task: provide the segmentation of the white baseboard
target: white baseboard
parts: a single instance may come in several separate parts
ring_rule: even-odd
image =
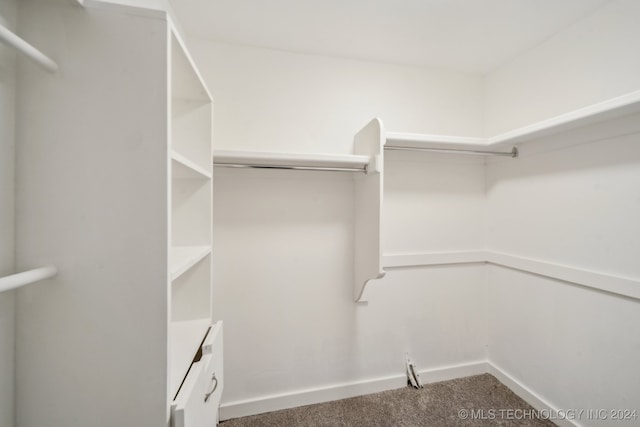
[[[220,419],[224,420],[313,404],[353,397],[401,388],[407,386],[407,378],[405,374],[397,375],[366,380],[301,390],[287,393],[277,394],[252,399],[223,403],[220,408]],[[424,384],[448,380],[486,373],[489,365],[484,361],[474,361],[464,364],[454,365],[420,371],[420,378]]]
[[[582,427],[577,422],[567,419],[561,419],[557,416],[559,409],[548,403],[544,398],[517,380],[500,368],[491,362],[487,362],[487,372],[495,377],[508,388],[534,408],[539,411],[543,411],[544,415],[551,413],[550,420],[560,427]]]
[[[473,251],[446,252],[428,253],[384,253],[382,258],[384,268],[400,268],[424,266],[476,263],[487,263],[487,252],[483,250],[477,250]]]
[[[222,404],[220,408],[220,420],[224,420],[313,404],[321,403],[379,392],[402,388],[407,386],[407,379],[405,375],[396,375],[374,379],[315,388],[226,403]],[[424,384],[432,383],[488,373],[494,376],[503,384],[535,409],[551,415],[551,421],[561,427],[582,427],[574,420],[554,418],[560,410],[549,403],[546,399],[520,382],[496,365],[489,361],[474,361],[468,363],[442,367],[420,371],[420,378]]]

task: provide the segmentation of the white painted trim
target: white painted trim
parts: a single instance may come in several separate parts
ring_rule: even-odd
[[[307,389],[232,402],[223,403],[220,408],[220,420],[224,420],[274,411],[358,396],[401,388],[407,386],[407,377],[403,374],[366,380],[342,383],[326,386]],[[484,361],[473,361],[468,363],[443,367],[420,371],[420,376],[423,384],[449,380],[469,376],[482,374],[488,372],[488,364]]]
[[[592,288],[636,299],[640,299],[640,281],[613,275],[580,268],[562,265],[549,262],[522,257],[491,251],[487,251],[487,262],[492,264],[506,267],[528,272],[547,277]]]
[[[487,372],[495,377],[508,388],[534,408],[540,411],[542,410],[549,411],[553,414],[558,414],[559,408],[552,405],[544,398],[517,380],[495,364],[491,362],[487,362]],[[566,419],[551,419],[552,422],[561,427],[581,427],[581,425],[576,422]]]
[[[77,3],[81,6],[88,9],[93,9],[106,11],[150,18],[168,20],[169,14],[168,10],[155,9],[129,5],[118,1],[100,0],[77,0]]]
[[[383,254],[383,264],[384,268],[396,268],[422,266],[447,265],[452,264],[479,263],[483,263],[487,262],[487,256],[486,251],[477,251],[444,252],[432,253],[391,253]]]
[[[640,299],[640,280],[622,277],[611,274],[539,260],[493,251],[462,251],[458,252],[426,253],[420,254],[387,254],[383,256],[383,268],[396,268],[441,265],[477,263],[488,263],[531,273],[619,295],[636,299]]]
[[[419,371],[420,378],[423,384],[433,383],[482,374],[487,373],[488,371],[487,361],[483,360],[479,360],[461,364],[451,365],[424,370]],[[406,376],[403,377],[406,383]]]

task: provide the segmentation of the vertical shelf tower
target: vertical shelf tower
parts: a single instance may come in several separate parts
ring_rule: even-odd
[[[169,254],[170,276],[169,280],[170,308],[170,366],[171,372],[170,395],[175,396],[189,368],[191,362],[210,324],[211,312],[211,222],[212,166],[208,160],[212,158],[211,129],[211,97],[198,75],[177,35],[173,31],[170,35],[170,87],[168,104],[170,108],[170,189],[170,247]]]
[[[24,3],[22,32],[37,41],[58,62],[59,72],[48,76],[28,61],[20,64],[16,160],[16,207],[20,213],[16,222],[16,261],[20,270],[50,262],[59,268],[46,287],[26,287],[18,291],[16,316],[17,388],[17,416],[24,425],[111,425],[197,427],[216,425],[223,384],[222,359],[222,321],[212,322],[212,99],[168,13],[95,0],[83,1],[84,8],[69,2],[42,1]],[[99,385],[99,399],[90,391]]]
[[[217,421],[217,413],[222,387],[221,325],[215,325],[211,331],[212,311],[212,149],[212,98],[178,34],[173,29],[169,34],[170,57],[169,124],[170,189],[169,276],[169,397],[172,401],[172,421],[174,426],[208,425]]]

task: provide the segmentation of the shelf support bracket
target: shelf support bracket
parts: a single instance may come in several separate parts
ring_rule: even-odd
[[[376,118],[355,135],[354,142],[354,154],[369,156],[371,160],[367,168],[367,173],[359,175],[354,177],[354,212],[355,216],[354,249],[354,301],[363,303],[363,293],[367,284],[372,280],[384,277],[385,273],[382,267],[382,254],[381,237],[384,157],[384,130],[381,120]]]

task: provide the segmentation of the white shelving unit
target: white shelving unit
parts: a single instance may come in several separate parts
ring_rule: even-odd
[[[362,129],[355,137],[355,146],[376,147],[381,144],[383,148],[378,152],[369,151],[370,155],[376,157],[379,164],[384,165],[384,149],[394,149],[403,148],[410,149],[477,153],[482,152],[515,157],[524,143],[533,145],[547,137],[597,124],[628,115],[640,112],[640,91],[636,91],[489,138],[386,132],[380,120],[375,119]],[[376,175],[368,175],[356,192],[356,224],[354,297],[356,302],[362,301],[365,288],[370,281],[384,276],[384,262],[388,267],[463,262],[487,262],[485,255],[474,252],[467,252],[460,254],[433,255],[429,254],[413,254],[391,257],[382,255],[381,230],[382,202],[384,181],[380,168],[379,181]]]
[[[356,302],[362,301],[366,284],[370,281],[384,276],[381,236],[382,215],[384,151],[400,149],[453,152],[511,157],[518,157],[520,145],[560,133],[584,127],[640,111],[640,90],[489,138],[386,132],[380,119],[374,119],[355,136],[353,155],[274,153],[218,150],[214,154],[214,164],[219,166],[256,168],[330,170],[344,170],[352,172],[366,172],[362,174],[354,174],[355,196],[355,266],[354,297]]]
[[[32,38],[59,61],[59,73],[45,75],[35,67],[25,67],[20,94],[23,136],[16,145],[16,171],[21,183],[16,206],[23,213],[16,224],[17,268],[50,263],[57,266],[39,274],[51,278],[48,287],[21,287],[18,302],[20,375],[26,396],[19,416],[29,425],[110,424],[118,425],[215,426],[223,384],[222,359],[222,321],[212,322],[212,99],[168,13],[104,1],[86,0],[83,8],[70,2],[40,2],[24,9],[26,39]],[[119,391],[104,394],[97,400],[87,392],[88,384],[99,384],[102,389]],[[75,410],[52,413],[42,408],[61,407],[73,400]],[[216,392],[204,402],[210,386],[216,386]],[[43,349],[41,342],[57,338]]]
[[[385,147],[391,147],[406,146],[418,148],[426,148],[466,150],[499,150],[533,140],[542,138],[570,130],[586,126],[637,112],[640,112],[640,91],[636,91],[535,123],[488,138],[435,135],[389,132],[385,134]]]
[[[208,402],[183,395],[196,392],[192,387],[183,388],[182,384],[201,383],[205,380],[191,377],[207,376],[210,366],[202,366],[202,345],[211,327],[212,315],[212,160],[212,98],[179,36],[174,29],[171,33],[170,135],[170,148],[169,153],[171,169],[170,238],[171,246],[169,260],[170,271],[169,290],[170,297],[169,360],[170,369],[169,382],[169,396],[172,400],[172,418],[174,426],[184,425],[188,426],[217,420],[217,411],[220,395]],[[222,371],[217,371],[216,387],[222,388]],[[203,416],[210,416],[209,421],[202,420]],[[188,402],[181,406],[177,401]]]

